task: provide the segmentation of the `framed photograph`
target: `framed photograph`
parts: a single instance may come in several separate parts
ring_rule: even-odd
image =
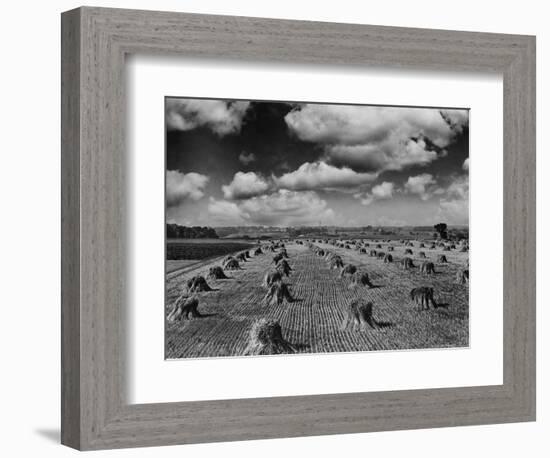
[[[167,359],[469,347],[469,109],[353,105],[166,97],[166,317],[165,339]],[[432,310],[430,318],[418,312]]]
[[[285,437],[527,421],[535,420],[535,38],[526,36],[82,7],[62,14],[62,443],[81,450]]]

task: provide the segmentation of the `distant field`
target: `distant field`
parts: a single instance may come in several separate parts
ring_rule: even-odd
[[[381,260],[351,249],[315,242],[316,246],[340,255],[346,264],[351,263],[370,275],[374,288],[364,286],[350,288],[349,280],[341,278],[339,270],[331,270],[326,260],[304,245],[288,242],[286,246],[292,271],[289,278],[283,278],[296,301],[267,306],[263,300],[266,290],[262,285],[263,276],[273,268],[273,252],[266,252],[241,263],[241,270],[226,272],[227,279],[207,280],[213,291],[197,293],[201,317],[166,324],[166,358],[183,358],[233,356],[243,355],[248,344],[250,331],[255,322],[263,318],[279,321],[285,339],[295,345],[300,353],[317,353],[434,348],[465,347],[469,345],[469,285],[455,283],[456,272],[468,261],[468,251],[420,248],[414,243],[412,258],[415,266],[412,270],[401,270],[398,263],[405,255],[405,246],[396,241],[381,243],[383,252],[391,245],[394,262],[386,264]],[[191,266],[182,274],[167,279],[166,316],[170,313],[176,300],[185,290],[186,281],[194,276],[200,275],[206,278],[209,268],[220,264],[220,257],[211,261],[205,261],[195,268]],[[373,302],[373,316],[377,323],[377,327],[360,330],[343,329],[342,324],[351,302],[358,298]],[[434,287],[437,308],[421,311],[410,299],[410,289],[421,286]],[[426,260],[435,263],[435,275],[421,275],[419,265]],[[445,254],[449,263],[437,263],[437,256]],[[427,259],[419,259],[419,250],[424,251]]]
[[[244,244],[250,244],[254,242],[244,239],[237,239],[215,238],[205,238],[183,239],[174,239],[168,238],[166,240],[167,244],[189,244],[187,245],[196,244],[225,244],[229,243]]]
[[[200,261],[194,260],[170,260],[166,261],[166,273],[170,273],[181,269],[187,267],[195,265],[195,264]]]
[[[424,240],[422,241],[432,240],[434,236],[434,231],[412,231],[413,233],[409,230],[402,230],[396,229],[395,233],[363,232],[348,232],[342,231],[335,234],[313,233],[301,235],[295,238],[299,240],[304,239],[352,239],[383,240]]]
[[[180,260],[201,260],[224,255],[236,252],[240,250],[249,249],[255,245],[251,242],[235,240],[213,239],[168,239],[166,246],[166,259],[171,261]]]

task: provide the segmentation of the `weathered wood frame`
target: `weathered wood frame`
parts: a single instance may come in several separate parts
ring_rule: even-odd
[[[526,36],[311,22],[82,7],[62,14],[62,443],[81,450],[346,433],[524,421],[535,420],[535,37]],[[501,72],[504,82],[504,385],[473,387],[158,404],[128,405],[125,395],[124,324],[126,266],[125,225],[125,56],[130,53],[149,53],[280,62],[389,66],[457,71]]]

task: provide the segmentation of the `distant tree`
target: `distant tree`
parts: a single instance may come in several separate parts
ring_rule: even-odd
[[[175,224],[166,224],[166,234],[167,238],[185,238],[189,239],[202,238],[220,238],[216,232],[213,228],[207,227],[194,226],[192,227],[182,226]]]
[[[439,223],[435,225],[434,226],[435,231],[436,230],[439,235],[441,239],[447,239],[447,224],[443,223]]]

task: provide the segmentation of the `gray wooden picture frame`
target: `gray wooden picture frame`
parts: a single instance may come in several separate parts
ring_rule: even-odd
[[[236,17],[85,7],[62,13],[62,436],[62,444],[82,450],[301,436],[527,421],[535,420],[535,37],[527,36]],[[126,401],[125,340],[126,275],[125,206],[126,192],[125,108],[125,55],[139,53],[278,62],[398,67],[450,71],[498,72],[504,76],[504,302],[503,385],[231,400],[132,405]]]

